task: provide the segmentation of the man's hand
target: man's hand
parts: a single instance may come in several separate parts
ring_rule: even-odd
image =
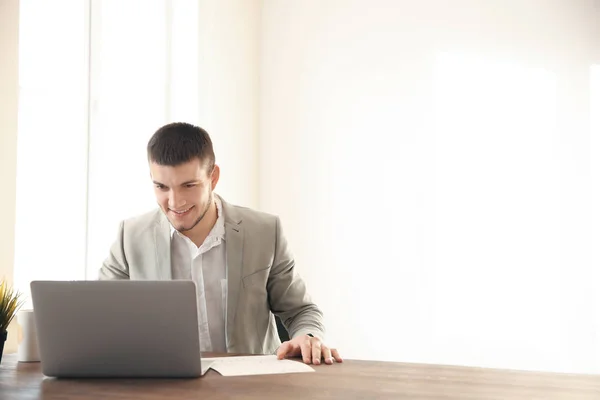
[[[283,359],[289,357],[302,356],[304,363],[317,365],[321,364],[321,359],[324,359],[325,364],[333,364],[334,358],[339,364],[343,361],[336,349],[331,349],[321,342],[323,341],[316,337],[311,337],[307,335],[303,335],[282,343],[277,352],[277,359]]]

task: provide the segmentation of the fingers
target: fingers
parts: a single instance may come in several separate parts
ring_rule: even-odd
[[[325,364],[333,364],[333,359],[331,354],[331,350],[326,346],[323,345],[322,348],[321,352],[324,359]]]
[[[301,348],[301,352],[304,363],[309,364],[311,363],[311,342],[309,338],[307,338],[307,339],[303,341],[300,347]]]
[[[343,360],[339,353],[337,349],[331,349],[331,353],[332,353],[334,359],[339,363],[343,362]]]
[[[320,340],[316,339],[312,339],[312,360],[313,364],[318,365],[321,363],[321,352],[322,346]]]
[[[290,341],[285,341],[287,342],[282,343],[280,347],[278,348],[277,353],[277,358],[280,360],[285,358],[288,353],[290,353],[293,348],[293,346]]]
[[[277,351],[277,359],[281,360],[287,357],[301,356],[305,364],[309,364],[320,365],[323,357],[325,364],[331,365],[335,361],[339,363],[344,362],[337,349],[331,349],[322,343],[319,338],[312,338],[308,336],[300,336],[281,344]]]

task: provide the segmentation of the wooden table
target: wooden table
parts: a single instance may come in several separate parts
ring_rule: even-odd
[[[201,379],[58,379],[43,377],[39,363],[17,363],[15,355],[5,355],[0,366],[0,400],[59,399],[198,399],[202,400],[223,399],[293,399],[303,400],[322,399],[492,399],[504,400],[521,399],[593,399],[600,400],[600,376],[524,372],[463,367],[346,360],[343,364],[314,366],[315,373],[237,377],[223,377],[211,370]]]

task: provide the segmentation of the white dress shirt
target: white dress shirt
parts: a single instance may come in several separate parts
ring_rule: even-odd
[[[226,333],[225,329],[227,296],[227,271],[225,233],[225,223],[220,200],[215,198],[218,216],[216,223],[200,247],[196,246],[190,239],[176,230],[171,225],[171,266],[173,279],[193,280],[196,284],[200,344],[201,352],[226,352]]]

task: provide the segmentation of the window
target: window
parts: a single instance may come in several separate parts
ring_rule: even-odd
[[[31,279],[82,279],[85,275],[87,148],[87,84],[85,3],[66,0],[43,2],[32,0],[20,0],[20,20],[19,121],[17,166],[17,200],[15,238],[15,286],[27,293]]]
[[[167,121],[178,120],[198,123],[198,3],[184,0],[132,0],[124,1],[91,0],[86,2],[56,1],[47,4],[32,0],[22,0],[20,4],[20,86],[15,266],[15,285],[28,295],[30,281],[36,279],[94,279],[116,236],[119,221],[153,208],[155,204],[146,164],[145,146],[152,133]]]

